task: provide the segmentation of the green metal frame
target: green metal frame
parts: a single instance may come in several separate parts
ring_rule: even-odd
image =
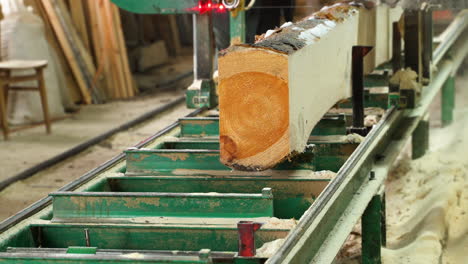
[[[364,93],[364,107],[375,107],[384,109],[388,109],[388,97],[389,97],[388,93],[371,93],[369,89],[366,89]],[[343,108],[352,108],[352,104],[350,99],[338,104],[338,107]]]
[[[46,249],[12,248],[8,249],[8,253],[3,254],[3,258],[0,262],[10,263],[27,264],[47,263],[70,264],[105,263],[126,263],[149,264],[213,264],[211,250],[204,249],[197,252],[186,253],[184,252],[145,252],[123,251],[101,250],[94,247],[70,247],[67,249]]]
[[[362,227],[362,264],[381,264],[381,259],[382,235],[382,209],[383,211],[382,197],[379,195],[375,195],[372,199],[363,214],[361,223]]]
[[[236,193],[254,193],[259,192],[266,186],[270,187],[274,194],[273,200],[274,216],[281,219],[299,219],[328,184],[330,180],[317,177],[303,176],[286,176],[265,177],[265,176],[252,177],[244,176],[235,177],[217,176],[178,176],[174,177],[164,176],[152,176],[140,177],[127,176],[109,177],[108,182],[109,186],[103,188],[118,192],[147,192],[162,191],[176,193],[190,192],[201,193],[213,192],[222,193],[228,191]]]
[[[167,250],[196,251],[202,248],[208,248],[214,251],[223,252],[234,252],[238,250],[238,235],[236,222],[231,220],[230,224],[221,225],[185,224],[168,224],[164,225],[144,224],[136,224],[132,223],[124,224],[100,223],[85,223],[81,224],[75,223],[71,224],[63,223],[40,223],[31,225],[31,232],[37,234],[36,237],[40,237],[41,241],[35,241],[36,245],[45,248],[67,248],[71,246],[86,246],[84,232],[84,228],[89,230],[91,246],[103,249],[113,249],[118,250],[122,249],[133,250]],[[290,230],[289,228],[278,228],[270,229],[262,228],[256,232],[256,246],[260,247],[265,243],[286,237]],[[0,261],[2,258],[2,254],[0,254]]]
[[[443,126],[447,126],[451,124],[453,120],[453,114],[455,106],[455,77],[451,76],[446,80],[442,88],[441,99],[441,118],[442,124]]]
[[[198,0],[112,0],[112,2],[121,8],[127,11],[135,13],[144,14],[174,14],[195,13],[199,12],[194,8],[198,6]]]
[[[230,12],[230,32],[231,44],[238,44],[245,43],[246,39],[246,29],[245,16],[246,16],[244,8],[245,6],[245,2],[244,0],[240,0],[239,6],[234,10],[233,11],[235,12]]]
[[[184,118],[179,120],[181,127],[181,137],[200,138],[208,138],[212,137],[216,139],[219,137],[219,117],[206,117],[202,118],[196,117],[191,118]],[[329,115],[320,120],[313,130],[311,134],[313,136],[338,135],[346,135],[346,125],[350,123],[351,116],[343,114],[339,114],[335,115]]]
[[[424,119],[420,121],[418,125],[414,131],[412,137],[412,157],[413,159],[417,159],[425,155],[427,151],[429,148],[429,131],[430,129],[429,118],[428,114]]]
[[[205,217],[234,218],[240,215],[247,218],[252,217],[273,217],[273,196],[270,188],[263,188],[261,194],[215,194],[209,193],[205,194],[199,193],[160,193],[156,192],[146,193],[133,192],[135,193],[91,192],[59,192],[50,194],[53,198],[53,221],[69,221],[73,219],[100,218],[123,218],[146,217]]]
[[[188,108],[193,109],[201,108],[212,109],[218,105],[218,98],[216,92],[216,87],[214,81],[210,79],[211,80],[199,80],[201,86],[193,88],[189,87],[186,91],[186,104]]]

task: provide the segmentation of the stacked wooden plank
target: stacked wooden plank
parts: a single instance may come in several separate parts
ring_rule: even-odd
[[[130,71],[127,53],[123,35],[119,12],[118,8],[108,0],[88,0],[89,16],[91,22],[93,46],[99,70],[99,75],[106,76],[105,83],[107,93],[114,98],[126,98],[134,96],[136,91]]]
[[[129,66],[127,53],[121,23],[119,9],[109,0],[89,0],[85,1],[67,0],[30,0],[29,2],[43,19],[51,46],[61,55],[60,62],[68,79],[67,84],[75,101],[87,104],[92,103],[101,103],[111,99],[119,99],[130,98],[136,94],[136,90]]]

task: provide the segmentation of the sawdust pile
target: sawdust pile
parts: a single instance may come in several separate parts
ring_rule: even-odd
[[[456,112],[455,123],[447,128],[439,128],[431,129],[430,138],[431,152],[418,160],[412,161],[407,154],[399,159],[386,184],[387,210],[387,247],[382,249],[382,260],[384,264],[425,264],[429,263],[458,264],[468,263],[468,156],[466,152],[468,148],[468,108],[465,104],[468,100],[468,93],[457,90],[457,108]],[[354,234],[349,237],[337,259],[337,263],[344,263],[349,264],[360,263],[360,248],[361,244],[360,225],[355,226]],[[466,77],[462,81],[466,83]]]
[[[363,142],[365,138],[358,134],[350,134],[346,136],[344,136],[344,141],[348,143],[354,144],[358,144]]]
[[[297,225],[297,221],[294,219],[279,219],[275,217],[271,217],[262,227],[262,228],[267,229],[292,229]]]
[[[383,263],[436,263],[451,264],[468,263],[468,156],[465,152],[468,148],[468,107],[456,109],[456,122],[447,128],[431,130],[431,153],[417,160],[409,162],[409,158],[403,158],[398,167],[390,177],[387,183],[387,249],[383,249]],[[463,103],[468,98],[465,94],[459,94],[457,100],[464,96]]]
[[[273,256],[285,242],[285,239],[278,239],[273,241],[265,243],[261,248],[257,249],[256,253],[256,257],[263,258],[269,258]]]
[[[388,236],[387,249],[383,250],[383,263],[442,263],[447,264],[468,263],[468,157],[465,152],[468,147],[468,139],[464,138],[462,134],[457,136],[455,141],[438,151],[429,154],[418,160],[408,163],[403,161],[400,168],[392,175],[387,185],[387,224]],[[455,129],[466,136],[468,132],[467,125]],[[468,125],[468,121],[461,123]]]
[[[382,249],[382,260],[384,264],[424,264],[428,263],[459,264],[468,263],[468,156],[464,153],[468,146],[468,139],[458,136],[456,141],[440,150],[428,154],[420,159],[413,161],[407,156],[402,158],[390,176],[386,185],[387,203],[387,248]],[[357,224],[337,258],[338,262],[349,264],[360,263],[361,243],[360,224]],[[465,123],[466,127],[458,128],[451,128],[468,135],[468,118]]]
[[[335,262],[337,264],[359,264],[361,259],[361,243],[362,239],[361,224],[360,220],[354,227],[351,233],[343,245],[340,251],[336,257]]]

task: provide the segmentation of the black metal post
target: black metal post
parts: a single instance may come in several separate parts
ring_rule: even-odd
[[[353,114],[353,124],[348,132],[353,133],[359,134],[363,136],[367,135],[367,129],[364,125],[364,56],[372,50],[372,46],[353,46],[352,51],[352,92]]]
[[[431,7],[428,6],[424,11],[421,11],[422,21],[423,25],[422,26],[423,34],[422,38],[423,43],[422,62],[422,73],[424,79],[430,80],[431,74],[431,65],[433,53],[433,20]]]
[[[421,68],[422,61],[421,60],[421,46],[420,39],[421,35],[420,30],[420,19],[419,21],[420,11],[418,10],[405,10],[404,16],[405,24],[404,44],[405,60],[405,67],[414,70],[418,75],[418,79],[420,82],[422,73]]]
[[[393,29],[393,36],[392,45],[393,43],[392,50],[392,63],[393,73],[395,73],[402,68],[402,60],[401,51],[402,53],[401,44],[401,34],[399,28],[398,22],[394,22],[392,25]]]
[[[212,21],[212,16],[211,12],[207,12],[203,14],[193,14],[194,32],[194,68],[195,79],[211,79],[213,72],[213,61],[215,49],[214,40]]]

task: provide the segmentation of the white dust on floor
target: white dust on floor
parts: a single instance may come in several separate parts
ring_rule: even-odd
[[[285,242],[285,239],[278,239],[273,241],[265,243],[262,247],[256,250],[256,257],[263,258],[269,258],[273,256]]]
[[[468,120],[465,113],[460,113],[460,117],[455,124],[431,134],[431,153],[415,161],[408,162],[409,158],[402,159],[398,167],[390,177],[387,184],[387,248],[382,251],[383,263],[438,263],[449,264],[468,263],[468,157],[466,153],[468,146]]]
[[[12,133],[11,137],[9,141],[4,141],[2,137],[0,140],[0,180],[4,180],[57,155],[66,151],[86,141],[123,124],[149,111],[166,104],[178,97],[183,95],[183,91],[169,91],[167,92],[162,92],[156,95],[144,96],[124,101],[116,101],[105,104],[83,106],[81,110],[77,113],[64,120],[53,122],[52,127],[52,132],[50,135],[46,134],[44,126],[39,126]],[[139,137],[136,141],[144,139]]]
[[[466,152],[468,145],[468,90],[464,89],[468,83],[468,75],[456,77],[457,88],[455,116],[455,123],[445,128],[440,128],[440,98],[436,98],[430,108],[431,121],[430,142],[430,153],[416,161],[411,161],[409,148],[405,149],[391,173],[386,184],[387,210],[387,248],[383,248],[383,264],[399,264],[438,263],[449,264],[468,263],[468,156]],[[360,223],[358,223],[337,257],[336,263],[356,264],[360,263],[361,253],[361,244]]]

